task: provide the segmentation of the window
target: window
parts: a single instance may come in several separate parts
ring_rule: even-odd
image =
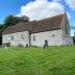
[[[11,39],[14,40],[14,37],[12,35]]]
[[[33,37],[33,41],[36,41],[36,39],[34,35]]]
[[[55,37],[54,33],[52,36],[53,37]]]

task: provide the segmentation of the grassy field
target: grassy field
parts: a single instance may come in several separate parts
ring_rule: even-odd
[[[75,75],[75,46],[71,46],[73,47],[49,47],[48,49],[38,48],[7,48],[9,49],[0,48],[0,75]]]

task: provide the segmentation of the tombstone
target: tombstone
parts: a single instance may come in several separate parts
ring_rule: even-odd
[[[48,41],[46,39],[43,47],[44,48],[48,48]]]
[[[27,43],[26,46],[27,47],[29,47]]]
[[[9,47],[5,46],[5,50],[6,49]]]

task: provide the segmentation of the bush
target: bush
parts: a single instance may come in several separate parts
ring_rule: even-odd
[[[75,36],[71,37],[73,38],[73,42],[75,46]]]

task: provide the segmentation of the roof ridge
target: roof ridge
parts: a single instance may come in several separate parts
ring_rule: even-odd
[[[48,19],[50,19],[60,16],[67,16],[66,12],[65,12],[61,14],[60,14],[50,17],[43,19],[36,21],[36,22]]]
[[[64,16],[66,16],[66,13],[62,13],[64,14],[61,14],[48,18],[42,20],[36,21],[35,20],[28,22],[24,23],[20,23],[19,25],[19,23],[15,25],[11,27],[12,26],[7,27],[7,29],[6,29],[1,33],[3,34],[7,34],[17,32],[28,31],[30,28],[31,32],[32,33],[44,31],[48,31],[46,30],[50,31],[48,30],[53,30],[61,28],[61,26],[60,28],[61,22]],[[15,26],[15,27],[14,31],[12,28]],[[51,20],[50,21],[50,19],[51,19]]]

